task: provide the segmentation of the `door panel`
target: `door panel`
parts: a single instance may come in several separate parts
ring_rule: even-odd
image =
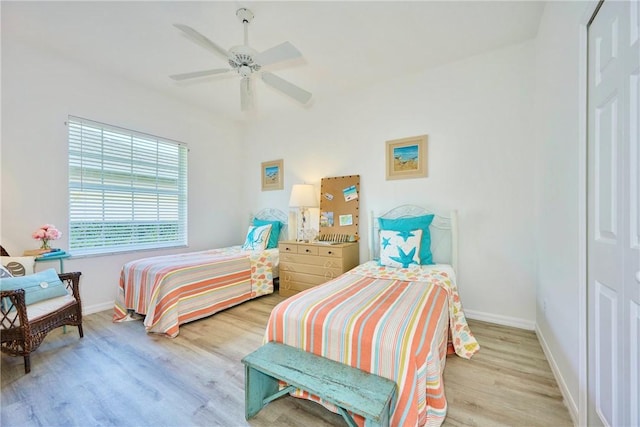
[[[631,380],[630,389],[630,403],[629,412],[631,421],[630,425],[640,426],[640,392],[639,388],[640,382],[640,345],[639,340],[631,340],[630,353],[630,376]],[[631,337],[640,337],[640,305],[631,300],[630,305],[630,333]]]
[[[595,325],[599,326],[595,329],[595,407],[597,414],[611,426],[618,426],[617,418],[614,406],[617,401],[618,375],[618,362],[617,293],[611,288],[596,281],[595,300]]]
[[[589,63],[588,74],[588,113],[587,250],[588,406],[588,425],[640,426],[639,401],[640,284],[640,152],[639,144],[640,100],[640,8],[637,1],[615,1],[605,0],[588,28]]]
[[[595,107],[595,123],[594,158],[595,168],[594,172],[595,222],[595,239],[601,243],[608,243],[615,246],[617,238],[617,209],[618,203],[616,189],[618,170],[618,137],[617,133],[619,128],[618,117],[618,95],[614,88],[604,88],[608,92],[608,96],[603,103]]]

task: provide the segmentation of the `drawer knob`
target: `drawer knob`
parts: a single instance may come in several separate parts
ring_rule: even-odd
[[[308,249],[306,249],[305,252],[307,252],[307,253],[311,251]]]
[[[330,255],[334,253],[332,251],[328,251],[329,256]]]

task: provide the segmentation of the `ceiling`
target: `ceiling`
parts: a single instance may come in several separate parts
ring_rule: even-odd
[[[73,2],[11,2],[2,0],[2,38],[8,37],[55,52],[69,59],[82,62],[97,71],[113,74],[218,114],[238,120],[298,109],[310,109],[332,97],[348,95],[370,85],[535,37],[545,3],[530,1],[416,1],[405,2],[319,1],[258,2],[217,1],[189,2],[185,1]],[[228,66],[222,58],[194,43],[172,25],[178,23],[188,25],[226,49],[243,43],[244,29],[235,14],[239,7],[249,8],[256,16],[249,26],[249,45],[260,52],[288,40],[302,52],[304,57],[264,68],[313,93],[312,101],[304,106],[274,90],[258,79],[254,82],[255,108],[251,113],[240,113],[240,77],[232,73],[179,82],[169,79],[168,75]]]

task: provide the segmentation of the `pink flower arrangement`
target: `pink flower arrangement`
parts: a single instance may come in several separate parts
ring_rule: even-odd
[[[49,249],[49,240],[56,240],[60,238],[62,234],[54,225],[50,224],[43,225],[37,230],[32,233],[32,238],[42,241],[41,249]]]

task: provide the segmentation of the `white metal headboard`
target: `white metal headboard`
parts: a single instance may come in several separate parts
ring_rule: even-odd
[[[266,208],[261,210],[257,213],[255,215],[251,215],[250,220],[250,224],[254,217],[259,219],[271,221],[280,221],[282,224],[278,241],[286,240],[288,237],[288,214],[278,209],[272,208]]]
[[[457,249],[458,231],[457,211],[451,211],[448,216],[444,216],[422,207],[414,205],[402,205],[391,210],[379,216],[380,217],[390,219],[405,218],[425,215],[430,214],[434,214],[434,219],[429,228],[431,236],[431,248],[434,263],[447,264],[451,265],[457,274],[458,265],[458,253]],[[369,223],[370,227],[369,246],[370,259],[378,259],[380,244],[379,237],[379,226],[378,219],[372,211]]]

